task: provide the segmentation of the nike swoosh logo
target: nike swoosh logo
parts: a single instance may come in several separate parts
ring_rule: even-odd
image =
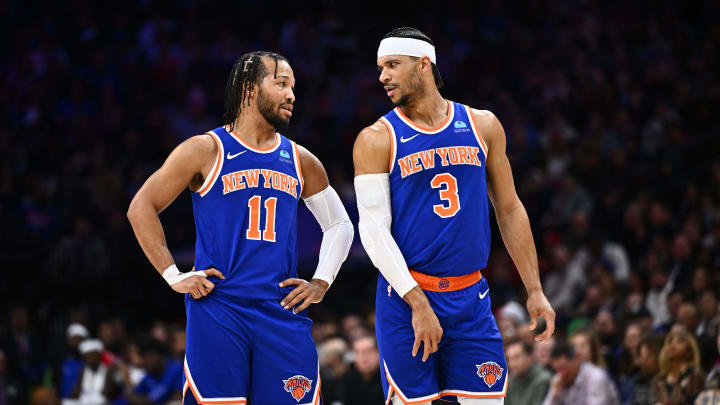
[[[248,151],[246,150],[232,155],[229,152],[227,155],[227,159],[229,160],[234,158]]]
[[[405,143],[420,135],[421,134],[415,134],[414,136],[407,138],[401,137],[400,141],[403,143]]]
[[[484,299],[487,294],[488,294],[489,290],[489,289],[484,292],[485,293],[481,293],[480,292],[479,297],[481,300]]]

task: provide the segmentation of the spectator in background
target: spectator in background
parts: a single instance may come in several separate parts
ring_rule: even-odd
[[[553,306],[567,310],[572,308],[578,298],[578,294],[584,290],[590,283],[590,276],[598,269],[610,274],[615,283],[623,286],[630,281],[630,265],[626,251],[620,244],[606,240],[605,236],[599,233],[592,233],[586,246],[581,246],[570,261],[563,275],[562,287],[558,289],[557,295],[553,297]],[[606,291],[607,295],[613,291]]]
[[[515,339],[505,342],[505,349],[510,379],[507,394],[505,401],[505,405],[541,405],[547,393],[552,376],[544,367],[536,362],[533,358],[533,345],[519,339]]]
[[[101,363],[101,358],[104,348],[102,341],[95,339],[85,339],[79,346],[79,351],[83,358],[84,366],[82,371],[78,376],[71,394],[68,399],[63,399],[63,405],[104,405],[109,403],[109,399],[113,398],[118,391],[118,386],[114,383],[114,379],[111,371],[107,365]]]
[[[670,321],[671,317],[668,305],[668,299],[674,288],[677,275],[677,270],[671,272],[669,276],[659,266],[650,271],[650,281],[651,287],[646,296],[646,300],[645,304],[647,309],[651,314],[653,319],[653,328],[657,329],[666,327]]]
[[[701,353],[701,365],[703,370],[709,370],[713,367],[718,354],[718,349],[716,343],[716,339],[717,335],[720,331],[720,319],[718,316],[718,302],[716,294],[713,290],[707,289],[702,291],[697,301],[699,310],[700,321],[695,331],[695,335],[698,341],[699,348]]]
[[[0,330],[0,348],[5,349],[7,373],[17,379],[17,398],[26,401],[29,394],[29,390],[32,385],[39,384],[44,370],[44,362],[40,359],[39,343],[31,330],[28,319],[28,312],[26,306],[13,306],[9,312],[9,326],[7,335],[1,336],[6,331]]]
[[[610,375],[617,382],[619,394],[623,404],[628,404],[632,397],[634,386],[634,382],[637,378],[639,373],[637,356],[638,350],[638,345],[643,336],[643,332],[639,323],[630,323],[625,330],[625,334],[622,345],[608,355],[613,361],[608,363],[616,365],[611,368]]]
[[[720,357],[716,357],[714,366],[711,370],[707,377],[702,391],[696,400],[694,405],[714,405],[720,403]],[[717,334],[716,339],[717,350],[720,352],[720,330]]]
[[[183,367],[181,363],[169,358],[169,349],[166,344],[154,338],[149,338],[140,344],[139,351],[146,374],[137,386],[127,396],[129,403],[133,405],[164,404],[171,400],[178,400],[182,399]],[[187,395],[192,395],[189,390]]]
[[[82,371],[84,367],[84,363],[79,352],[79,344],[85,339],[89,337],[87,329],[82,324],[74,323],[69,325],[66,332],[67,338],[67,354],[62,364],[60,383],[60,398],[68,398],[72,392],[79,375]]]
[[[606,362],[600,351],[600,343],[597,337],[590,330],[584,329],[580,329],[572,333],[568,341],[573,345],[574,352],[582,362],[589,362],[599,367],[604,368],[606,367]]]
[[[354,366],[350,371],[348,379],[351,383],[347,384],[342,402],[345,405],[357,405],[380,404],[385,402],[383,390],[380,378],[380,370],[379,355],[375,337],[367,335],[355,339],[352,343],[352,350],[354,358]]]
[[[639,371],[632,382],[632,394],[630,401],[630,405],[656,405],[652,395],[652,382],[655,377],[660,372],[659,357],[663,344],[663,335],[651,334],[642,338],[637,347],[637,364]],[[623,399],[624,404],[628,402]]]
[[[556,373],[551,382],[549,391],[543,403],[545,405],[581,404],[586,405],[615,405],[619,403],[619,397],[615,387],[605,371],[589,362],[581,359],[574,351],[573,346],[567,343],[558,343],[552,352],[551,361],[552,367]]]
[[[533,358],[537,363],[547,370],[551,370],[551,354],[554,347],[556,343],[556,338],[554,335],[544,341],[535,341],[533,344]]]
[[[348,373],[349,367],[345,359],[348,349],[348,345],[344,339],[340,338],[331,338],[320,344],[318,348],[318,358],[320,365],[321,378],[323,382],[321,388],[323,401],[328,405],[342,405],[343,394],[346,388],[347,381],[346,377]]]
[[[659,356],[660,372],[652,382],[652,394],[655,401],[664,404],[670,405],[691,404],[702,389],[705,377],[699,367],[700,358],[697,344],[692,335],[682,328],[674,328],[666,337]]]

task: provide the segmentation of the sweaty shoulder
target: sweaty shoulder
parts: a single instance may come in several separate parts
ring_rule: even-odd
[[[383,122],[379,120],[373,124],[361,130],[355,142],[353,150],[353,158],[355,166],[355,175],[382,173],[387,173],[389,170],[390,156],[392,144],[390,138],[390,132]]]
[[[505,134],[501,124],[497,117],[489,110],[479,110],[471,108],[472,117],[477,130],[484,140],[490,146],[495,143],[500,142],[505,143]]]
[[[214,137],[208,134],[201,134],[189,138],[183,142],[173,151],[168,159],[168,163],[171,163],[176,169],[191,171],[191,180],[189,185],[191,190],[196,191],[203,183],[205,179],[210,173],[218,157],[219,149],[217,142]]]

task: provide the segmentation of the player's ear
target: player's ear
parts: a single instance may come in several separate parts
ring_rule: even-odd
[[[249,81],[246,81],[244,85],[245,89],[243,90],[246,92],[248,101],[252,100],[254,97],[256,93],[256,89],[257,85],[256,84]]]

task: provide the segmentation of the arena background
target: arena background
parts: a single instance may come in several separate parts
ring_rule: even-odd
[[[718,289],[720,282],[720,3],[713,1],[577,1],[387,2],[371,7],[363,2],[325,1],[134,1],[114,3],[73,0],[63,2],[0,0],[0,258],[0,365],[0,404],[27,403],[30,393],[50,402],[60,390],[68,324],[82,323],[120,360],[131,363],[130,348],[149,334],[175,349],[184,323],[183,296],[171,291],[142,254],[124,214],[134,193],[179,142],[221,124],[225,80],[235,60],[248,50],[274,50],[288,57],[297,79],[295,112],[286,134],[316,154],[325,165],[355,224],[356,220],[351,151],[356,134],[392,107],[376,78],[375,51],[382,34],[400,26],[417,26],[436,43],[444,97],[494,112],[504,125],[517,190],[530,216],[546,293],[558,313],[556,340],[564,339],[578,327],[592,330],[610,375],[621,385],[626,330],[630,324],[642,324],[642,332],[663,332],[679,321],[699,340],[704,374],[709,372],[717,358]],[[311,308],[318,344],[337,336],[347,342],[372,331],[375,271],[356,237],[351,253],[324,302]],[[492,301],[505,335],[526,338],[523,286],[503,246],[493,217],[493,250],[485,275],[490,280]],[[182,270],[193,265],[194,228],[189,192],[184,192],[161,216],[170,248]],[[322,235],[311,214],[300,204],[300,273],[311,276]],[[352,350],[344,358],[352,364]]]

